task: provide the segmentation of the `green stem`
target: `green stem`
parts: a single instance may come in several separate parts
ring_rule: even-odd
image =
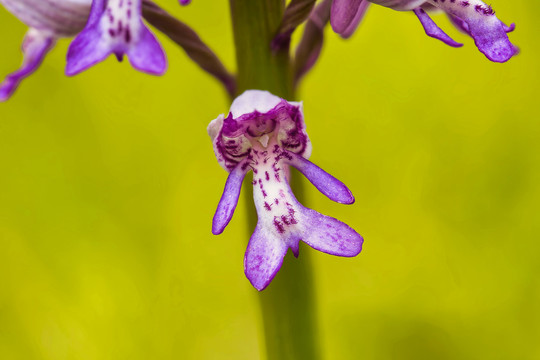
[[[290,251],[284,260],[282,268],[268,288],[258,294],[264,325],[264,338],[268,360],[316,360],[320,358],[317,338],[315,297],[309,252],[301,251],[300,257],[295,260]],[[287,100],[294,100],[292,66],[288,48],[275,53],[270,49],[270,43],[280,24],[284,8],[284,0],[230,0],[230,5],[235,41],[238,71],[237,78],[237,92],[241,93],[248,89],[267,90]],[[257,218],[253,202],[251,181],[246,181],[243,189],[248,205],[248,229],[250,236],[256,226]],[[302,200],[303,185],[297,172],[291,171],[292,186],[297,197]]]
[[[248,89],[268,90],[278,96],[291,100],[293,96],[292,75],[291,61],[289,55],[289,49],[284,49],[276,53],[271,52],[270,43],[280,24],[284,8],[284,2],[280,0],[230,0],[230,4],[235,42],[237,65],[238,69],[237,80],[238,85],[237,92],[240,93]]]

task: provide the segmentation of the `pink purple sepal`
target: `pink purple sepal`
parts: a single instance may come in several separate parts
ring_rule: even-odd
[[[350,37],[355,31],[365,14],[370,3],[366,0],[333,0],[331,10],[330,22],[333,30],[344,38]]]

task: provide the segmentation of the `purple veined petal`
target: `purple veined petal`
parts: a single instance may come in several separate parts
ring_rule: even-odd
[[[254,287],[259,291],[264,290],[273,279],[283,264],[283,259],[288,249],[287,243],[280,238],[268,233],[264,227],[258,224],[250,239],[245,255],[244,262],[244,267],[245,275]]]
[[[513,26],[507,26],[496,17],[493,9],[489,6],[479,0],[469,0],[465,1],[441,1],[433,2],[433,4],[450,14],[460,19],[467,24],[467,31],[473,38],[478,49],[490,60],[494,62],[506,62],[517,53],[517,49],[509,40],[507,33],[513,30]]]
[[[298,170],[322,193],[333,201],[344,204],[354,204],[355,199],[350,190],[340,181],[317,166],[301,156],[288,152],[291,158],[292,159],[287,162]]]
[[[331,25],[333,30],[344,38],[350,37],[354,32],[363,18],[370,3],[366,0],[333,0],[330,19]]]
[[[242,184],[246,174],[250,169],[247,162],[244,161],[236,166],[230,173],[227,179],[225,187],[213,219],[212,232],[215,235],[221,234],[229,223],[233,215],[236,208],[241,190]]]
[[[154,35],[144,26],[141,28],[141,36],[137,45],[129,49],[127,53],[128,58],[133,67],[140,71],[155,75],[160,75],[164,73],[167,67],[166,56],[161,46]]]
[[[70,76],[75,75],[104,60],[111,54],[115,54],[119,61],[127,54],[132,66],[141,71],[155,75],[159,75],[165,72],[167,65],[166,57],[160,45],[155,37],[145,26],[141,18],[141,0],[94,0],[92,6],[88,22],[84,30],[74,39],[69,48],[67,58],[66,74]]]
[[[40,65],[46,55],[55,44],[55,39],[51,37],[42,34],[38,31],[34,29],[30,29],[27,33],[23,42],[22,51],[23,49],[23,63],[19,69],[6,77],[4,81],[0,85],[0,102],[7,101],[15,91],[22,80],[32,74]]]
[[[427,35],[434,38],[438,39],[442,41],[446,44],[453,47],[460,47],[464,45],[455,41],[436,25],[435,23],[429,16],[422,8],[417,8],[413,10],[413,11],[420,21]]]
[[[344,223],[331,217],[323,215],[311,209],[304,208],[302,215],[305,230],[302,236],[302,240],[316,250],[332,255],[346,257],[352,257],[356,256],[361,252],[363,243],[363,238],[353,229]]]

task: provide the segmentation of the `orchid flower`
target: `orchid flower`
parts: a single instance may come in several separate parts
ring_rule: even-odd
[[[368,0],[333,0],[331,15],[331,22],[333,30],[345,37],[349,36],[358,25],[369,2],[401,11],[413,11],[423,26],[427,35],[436,38],[453,47],[459,47],[463,45],[455,41],[436,25],[426,12],[437,8],[442,10],[448,14],[456,25],[471,36],[479,50],[490,60],[494,62],[506,62],[519,51],[510,41],[507,34],[515,29],[515,25],[507,26],[496,17],[493,9],[480,0]]]
[[[144,72],[157,75],[165,73],[167,65],[165,54],[156,38],[143,23],[141,14],[142,0],[93,0],[89,17],[85,28],[74,40],[71,44],[68,51],[66,71],[66,75],[74,75],[104,60],[111,54],[115,54],[120,62],[126,54],[134,68]]]
[[[16,71],[8,76],[0,85],[0,101],[5,101],[13,94],[22,80],[30,75],[39,67],[47,53],[54,45],[57,39],[64,37],[70,37],[74,36],[83,29],[89,15],[91,0],[51,0],[47,1],[37,0],[0,0],[4,6],[30,28],[26,34],[22,47],[24,58],[21,67]]]
[[[346,224],[302,206],[294,196],[288,182],[289,176],[289,166],[295,167],[320,191],[332,200],[344,204],[353,204],[354,198],[347,186],[306,159],[311,155],[311,144],[305,129],[301,103],[287,101],[265,91],[249,90],[238,97],[231,106],[229,115],[225,118],[223,114],[211,122],[208,129],[219,164],[229,172],[225,188],[213,220],[212,232],[216,235],[222,233],[232,217],[237,204],[243,180],[249,170],[253,171],[253,195],[258,217],[258,223],[248,245],[244,262],[245,274],[254,287],[260,291],[266,288],[281,267],[286,252],[290,249],[298,257],[300,239],[316,250],[334,255],[352,257],[361,253],[363,238]]]

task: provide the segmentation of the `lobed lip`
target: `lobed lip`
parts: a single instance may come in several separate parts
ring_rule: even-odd
[[[221,234],[232,219],[246,174],[252,169],[253,175],[253,196],[258,216],[257,226],[249,241],[244,260],[244,272],[251,283],[259,292],[267,287],[280,269],[286,252],[290,249],[295,256],[299,256],[299,241],[304,242],[315,249],[332,255],[350,257],[358,255],[362,248],[363,238],[350,227],[336,219],[323,215],[300,204],[288,184],[289,166],[295,167],[322,193],[332,200],[344,204],[354,204],[354,197],[351,192],[342,182],[307,160],[311,152],[311,146],[305,128],[301,103],[288,102],[264,91],[248,90],[236,99],[227,118],[221,115],[210,123],[208,129],[218,161],[229,173],[224,190],[212,222],[212,234]]]

